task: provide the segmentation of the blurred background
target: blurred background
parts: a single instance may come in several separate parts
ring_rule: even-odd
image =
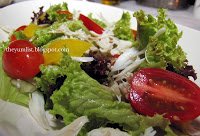
[[[169,9],[168,12],[169,17],[177,23],[183,25],[187,26],[189,27],[200,31],[200,0],[88,0],[88,1],[99,3],[107,5],[113,6],[124,9],[132,11],[140,10],[141,9],[147,12],[156,16],[157,10],[157,8],[161,8],[160,7]],[[16,3],[24,1],[28,1],[26,0],[0,0],[0,7],[6,6],[7,5]],[[83,0],[83,1],[87,1],[87,0]]]

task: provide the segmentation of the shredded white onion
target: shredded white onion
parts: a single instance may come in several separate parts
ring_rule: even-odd
[[[127,50],[127,49],[132,48],[132,42],[123,40],[114,39],[113,41],[115,45],[118,45],[110,51],[111,55],[120,54],[121,54]]]
[[[120,90],[119,87],[118,83],[114,81],[113,85],[110,87],[113,92],[116,96],[119,102],[121,102],[121,99],[122,95]]]
[[[127,67],[122,71],[118,74],[113,76],[114,78],[118,78],[115,80],[120,80],[122,77],[123,79],[123,77],[126,73],[134,71],[145,59],[140,59],[142,60],[137,60],[133,63]]]
[[[120,129],[108,128],[97,128],[99,129],[95,129],[89,132],[88,135],[89,136],[131,136],[127,133],[119,130]]]
[[[81,40],[85,40],[88,41],[88,40],[90,36],[87,34],[81,29],[78,30],[74,32],[70,30],[67,26],[67,24],[64,24],[60,26],[57,30],[51,32],[54,33],[64,33],[65,36],[68,36],[68,38],[75,38],[73,37],[78,38]]]
[[[90,62],[94,60],[94,58],[92,57],[72,57],[72,59],[80,62]]]
[[[144,53],[145,51],[146,50],[142,50],[138,52],[136,49],[132,48],[131,48],[127,50],[121,55],[120,55],[116,61],[111,69],[112,72],[120,70],[126,67],[134,61],[134,58]],[[130,61],[131,60],[133,61]]]
[[[118,70],[120,70],[124,69],[135,61],[131,60],[128,60],[124,63],[125,64],[120,66],[122,67],[118,67]]]
[[[119,56],[117,60],[115,62],[111,70],[112,72],[117,71],[118,71],[120,67],[121,67],[129,60],[133,59],[134,55],[135,57],[136,52],[137,51],[132,48],[131,48],[127,50],[126,50],[123,54]]]
[[[157,132],[155,132],[157,131],[152,128],[154,127],[150,127],[146,129],[144,133],[145,134],[140,135],[143,136],[155,136]]]

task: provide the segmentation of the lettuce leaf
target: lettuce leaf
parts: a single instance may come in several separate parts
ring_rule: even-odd
[[[60,10],[63,11],[68,10],[68,5],[65,1],[64,3],[51,6],[46,12],[48,15],[48,19],[52,21],[53,22],[57,21],[62,22],[67,20],[67,18],[65,14],[59,14],[56,12]]]
[[[53,108],[53,104],[51,99],[50,98],[50,97],[56,89],[60,87],[65,79],[66,77],[62,72],[62,71],[59,66],[43,66],[43,64],[40,68],[42,75],[39,77],[35,77],[35,80],[37,84],[36,83],[37,89],[38,87],[40,91],[44,94],[45,100],[45,108],[46,110],[51,109]]]
[[[68,28],[72,31],[74,32],[78,30],[82,29],[84,32],[89,33],[88,29],[84,26],[83,22],[79,20],[71,20],[73,21],[68,21],[65,23]]]
[[[115,27],[113,31],[114,35],[115,36],[120,39],[124,40],[128,40],[129,41],[134,42],[134,39],[131,28],[130,29],[131,21],[130,23],[131,17],[129,13],[130,12],[124,12],[122,15],[121,19],[117,22],[116,21]]]
[[[45,45],[51,41],[64,35],[62,32],[58,33],[53,33],[53,31],[58,29],[61,25],[62,26],[70,28],[68,29],[74,32],[81,29],[86,33],[89,33],[88,29],[83,25],[82,21],[76,20],[71,20],[63,23],[58,22],[54,22],[51,26],[45,28],[36,30],[34,37],[33,42],[35,45],[40,47]]]
[[[152,67],[166,68],[167,66],[167,64],[171,64],[175,67],[174,68],[179,70],[180,69],[184,67],[185,67],[186,63],[185,64],[186,58],[186,57],[185,53],[180,46],[174,47],[175,48],[170,48],[167,43],[167,42],[160,40],[159,41],[159,37],[157,37],[153,36],[155,37],[150,37],[150,40],[147,46],[146,54],[146,58],[148,62],[147,61],[148,68],[151,65],[155,65]]]
[[[17,40],[27,40],[28,39],[22,31],[17,31],[13,33],[15,36]]]
[[[2,60],[3,50],[0,50],[0,66],[1,64],[0,71],[0,99],[4,100],[5,101],[9,101],[9,102],[17,104],[28,107],[29,99],[29,98],[28,94],[24,94],[19,91],[16,87],[12,86],[11,82],[9,81],[11,80],[5,73],[2,67]],[[8,44],[6,43],[0,43],[0,46],[4,48],[7,46],[7,45]],[[6,44],[6,45],[3,45],[5,44]]]
[[[58,28],[61,24],[57,22],[54,23],[54,24],[48,27],[41,29],[36,30],[33,41],[32,40],[33,44],[34,44],[39,47],[40,47],[46,44],[52,40],[53,40],[59,37],[63,36],[63,34],[61,33],[52,33],[52,31]]]
[[[180,69],[182,68],[187,64],[185,63],[186,59],[186,55],[184,51],[182,50],[181,46],[177,45],[178,41],[181,37],[183,32],[179,32],[177,27],[172,20],[168,19],[167,18],[166,14],[164,9],[159,9],[157,19],[155,18],[151,15],[146,15],[143,10],[134,13],[135,18],[136,17],[138,24],[137,42],[139,43],[139,48],[141,49],[145,48],[147,49],[145,54],[146,60],[147,61],[143,63],[141,67],[151,67],[166,68],[167,64],[172,64],[175,68],[176,69]]]
[[[67,77],[64,82],[60,89],[56,90],[51,97],[53,104],[53,108],[51,111],[52,114],[62,116],[64,121],[66,125],[68,124],[78,117],[83,115],[88,117],[90,121],[85,128],[88,132],[92,129],[97,128],[101,126],[105,126],[108,123],[116,123],[120,125],[126,131],[133,135],[139,135],[144,132],[147,127],[154,126],[160,127],[164,130],[169,126],[169,121],[160,116],[150,117],[146,117],[138,114],[132,111],[130,104],[123,102],[118,102],[115,98],[112,93],[100,84],[95,80],[90,77],[80,68],[80,64],[72,60],[68,55],[64,55],[64,58],[61,63],[60,69]],[[169,132],[173,133],[172,131]]]

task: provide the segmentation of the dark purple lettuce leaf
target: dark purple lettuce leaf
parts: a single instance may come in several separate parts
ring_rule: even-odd
[[[90,51],[88,55],[86,55],[94,58],[94,61],[88,63],[87,61],[87,63],[83,63],[81,64],[81,68],[91,77],[96,80],[101,84],[108,86],[109,82],[108,75],[110,71],[110,66],[111,60],[109,59],[110,57],[98,51],[99,52],[93,51],[95,52]]]
[[[189,79],[189,77],[192,77],[195,81],[197,78],[197,74],[196,74],[194,69],[192,65],[187,65],[183,68],[177,71],[177,69],[176,71],[172,64],[168,64],[168,67],[167,65],[166,70],[173,72],[174,72],[185,77]]]
[[[31,17],[32,23],[39,25],[46,24],[52,24],[53,23],[48,17],[50,16],[45,12],[43,10],[44,7],[42,7],[44,6],[40,7],[38,12],[34,12],[33,10],[33,17]]]

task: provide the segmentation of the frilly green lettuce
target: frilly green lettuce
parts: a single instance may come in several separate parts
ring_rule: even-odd
[[[44,95],[46,99],[45,104],[45,109],[51,109],[52,107],[52,99],[51,101],[50,97],[55,89],[56,89],[55,87],[59,78],[65,78],[64,73],[62,73],[62,69],[58,66],[45,66],[41,65],[40,69],[42,74],[40,77],[35,77],[35,80],[37,84],[36,85],[38,89],[39,87],[39,89]]]
[[[151,15],[146,15],[143,10],[133,13],[136,18],[138,23],[138,27],[137,40],[140,49],[147,48],[145,56],[146,57],[146,61],[147,62],[143,63],[142,67],[155,67],[164,68],[168,65],[166,64],[171,64],[178,70],[184,67],[186,59],[186,55],[182,49],[179,45],[177,45],[178,41],[181,37],[183,32],[179,32],[177,27],[172,20],[168,19],[167,18],[166,14],[164,9],[159,9],[157,19],[155,18]]]
[[[34,43],[35,45],[41,47],[39,46],[43,46],[52,40],[56,39],[57,38],[62,36],[64,34],[60,33],[52,33],[52,31],[58,28],[61,24],[57,22],[54,23],[54,24],[48,27],[36,30],[32,43],[33,41],[33,45]]]
[[[63,11],[68,10],[68,6],[66,2],[64,2],[64,3],[51,6],[47,11],[48,16],[48,20],[49,19],[54,22],[57,21],[61,21],[62,22],[67,20],[67,18],[65,14],[59,14],[56,12],[60,10]]]
[[[69,21],[61,23],[59,22],[53,22],[55,23],[50,26],[45,28],[44,28],[36,30],[33,40],[33,42],[35,45],[41,47],[39,46],[43,46],[45,45],[51,41],[64,35],[65,34],[59,31],[57,31],[60,27],[64,27],[69,28],[69,30],[74,32],[81,29],[86,33],[89,33],[88,29],[83,25],[82,21],[78,20],[71,20]]]
[[[84,25],[82,21],[78,20],[74,20],[72,21],[68,21],[66,22],[66,26],[72,31],[74,32],[81,29],[87,33],[89,33],[89,31]]]
[[[15,36],[17,40],[27,40],[28,39],[25,35],[25,33],[24,35],[22,31],[18,31],[13,33]]]
[[[114,36],[115,36],[120,39],[125,40],[131,41],[132,42],[134,41],[134,37],[132,33],[132,31],[130,27],[131,24],[130,19],[131,21],[131,16],[129,12],[124,12],[122,15],[121,19],[117,22],[116,21],[115,27],[113,31],[114,32]]]

